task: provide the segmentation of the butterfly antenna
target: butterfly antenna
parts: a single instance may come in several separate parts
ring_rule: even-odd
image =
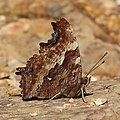
[[[86,74],[86,78],[91,72],[98,68],[98,67],[101,66],[103,63],[105,63],[105,61],[103,61],[100,63],[100,62],[108,53],[107,51],[94,65],[89,71],[89,72]],[[100,64],[99,64],[100,63]]]
[[[104,63],[106,62],[104,61],[102,61],[102,62],[91,70],[88,75],[93,71],[103,64]]]

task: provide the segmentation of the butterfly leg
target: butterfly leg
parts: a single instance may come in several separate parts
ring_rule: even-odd
[[[59,92],[53,96],[50,100],[52,100],[56,98],[61,95],[61,92]]]
[[[83,88],[84,95],[85,94],[87,94],[87,92],[85,88]]]
[[[87,101],[85,99],[84,92],[84,88],[81,88],[81,93],[83,102],[87,103]]]

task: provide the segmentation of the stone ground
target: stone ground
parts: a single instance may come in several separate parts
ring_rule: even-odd
[[[97,81],[91,82],[90,86],[87,89],[88,92],[94,94],[86,96],[87,103],[83,103],[82,99],[80,98],[68,99],[70,98],[64,98],[53,100],[37,100],[27,101],[23,101],[20,96],[5,96],[0,98],[0,119],[3,120],[36,120],[40,119],[45,120],[119,120],[120,118],[120,78],[117,78],[119,79],[109,81],[107,80],[101,81]],[[103,105],[97,105],[93,102],[99,98],[100,99],[105,99],[105,102],[103,102]]]
[[[34,0],[34,2],[30,0],[6,0],[2,1],[0,1],[0,120],[28,120],[37,119],[53,120],[57,119],[66,120],[72,119],[85,120],[119,120],[120,118],[120,77],[120,32],[120,0],[108,0],[104,1],[100,0],[75,0],[77,1],[69,0],[62,1],[56,0],[43,0],[45,1],[38,0]],[[92,80],[91,85],[87,88],[90,93],[93,93],[93,95],[86,96],[88,103],[83,103],[81,98],[71,99],[68,98],[52,100],[41,100],[23,101],[20,95],[19,82],[21,78],[14,74],[16,67],[25,65],[26,61],[35,53],[38,53],[39,47],[39,43],[42,41],[46,41],[51,38],[52,29],[50,23],[51,21],[55,21],[62,17],[66,18],[71,24],[74,30],[79,45],[82,63],[83,71],[83,75],[87,73],[94,64],[107,50],[108,54],[105,59],[106,63],[92,73],[91,72]],[[106,104],[102,105],[95,105],[93,100],[101,100],[102,98]]]

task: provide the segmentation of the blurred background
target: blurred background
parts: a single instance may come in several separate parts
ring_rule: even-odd
[[[53,31],[50,23],[59,19],[62,17],[66,18],[70,23],[74,29],[74,33],[77,38],[79,45],[82,62],[83,72],[85,75],[95,63],[107,50],[108,54],[105,59],[106,63],[92,73],[91,74],[95,80],[112,79],[116,79],[120,77],[120,0],[61,0],[4,0],[0,0],[0,87],[5,91],[4,87],[7,86],[18,87],[20,78],[19,78],[14,74],[16,67],[20,66],[24,66],[26,62],[33,54],[38,53],[39,47],[39,43],[42,41],[46,41],[51,38],[51,34]],[[10,95],[12,91],[16,92],[16,88],[11,90],[8,90]]]

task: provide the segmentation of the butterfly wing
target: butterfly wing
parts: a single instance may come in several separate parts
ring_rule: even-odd
[[[69,97],[74,96],[75,96],[75,92],[70,94],[71,88],[74,88],[77,84],[81,82],[82,74],[82,69],[81,65],[79,48],[75,37],[74,37],[72,29],[70,24],[63,18],[59,20],[59,21],[51,23],[53,27],[54,33],[52,33],[52,38],[46,43],[40,43],[40,46],[39,55],[36,54],[31,57],[27,62],[26,67],[21,67],[17,68],[17,70],[16,74],[21,76],[20,86],[22,90],[22,96],[24,100],[29,98],[36,97],[42,99],[51,98],[58,93],[65,93],[64,95]]]

